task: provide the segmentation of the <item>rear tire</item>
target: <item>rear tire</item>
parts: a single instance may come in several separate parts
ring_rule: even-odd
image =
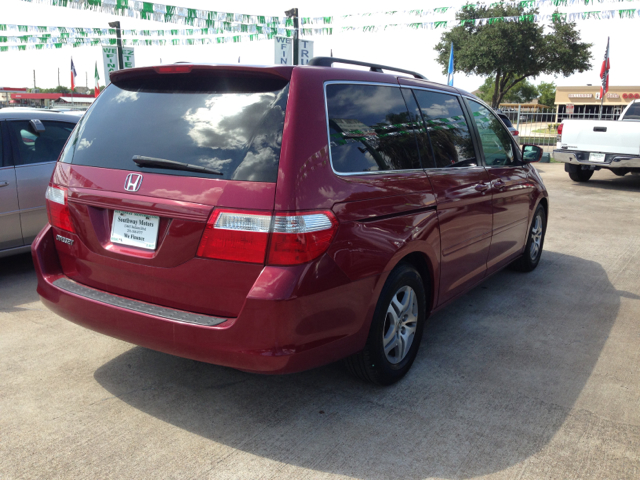
[[[423,280],[417,270],[409,264],[400,264],[390,274],[383,288],[377,303],[366,344],[364,350],[344,360],[347,368],[355,375],[366,381],[380,385],[391,385],[404,377],[411,367],[417,354],[422,336],[426,313],[426,298]]]
[[[527,242],[524,251],[523,255],[512,264],[513,268],[518,271],[525,272],[530,272],[536,268],[539,262],[542,253],[547,222],[545,209],[540,203],[534,214],[527,238]]]
[[[594,170],[588,170],[582,169],[582,165],[576,165],[568,164],[568,172],[571,179],[576,182],[586,182],[592,177]]]

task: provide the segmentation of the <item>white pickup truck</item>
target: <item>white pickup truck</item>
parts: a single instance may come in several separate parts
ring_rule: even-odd
[[[618,121],[594,120],[564,120],[558,129],[558,142],[553,154],[553,159],[565,163],[565,168],[571,179],[577,182],[587,182],[596,170],[608,169],[617,175],[622,176],[630,172],[640,172],[640,100],[635,100],[625,108]]]

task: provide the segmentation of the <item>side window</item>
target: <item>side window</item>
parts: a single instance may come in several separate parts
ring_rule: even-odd
[[[413,129],[415,133],[419,152],[423,168],[433,168],[435,164],[433,157],[432,149],[428,134],[424,124],[420,110],[413,93],[412,89],[402,88],[402,92],[408,109],[410,120],[414,127]]]
[[[435,164],[437,168],[470,166],[476,166],[477,162],[472,138],[459,101],[456,96],[430,91],[416,89],[414,92],[422,114],[433,148],[435,159]]]
[[[1,128],[2,122],[0,122],[0,167],[6,166],[4,165],[3,156],[3,148],[4,150],[2,135],[2,126]]]
[[[328,109],[331,156],[334,170],[344,173],[413,169],[421,168],[414,131],[415,125],[408,112],[400,88],[370,85],[350,84],[331,84],[326,86],[326,96]]]
[[[472,112],[473,118],[478,130],[486,164],[487,166],[508,165],[514,165],[519,164],[509,132],[495,114],[486,107],[479,103],[468,99],[469,106]]]
[[[45,128],[45,131],[38,133],[32,128],[29,121],[11,121],[7,123],[14,134],[14,138],[18,146],[19,159],[16,163],[21,165],[56,161],[69,135],[74,128],[74,124],[65,122],[47,121],[42,122]]]

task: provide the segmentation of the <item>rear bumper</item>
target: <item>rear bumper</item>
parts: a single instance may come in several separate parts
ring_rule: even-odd
[[[633,156],[618,154],[607,154],[606,157],[605,162],[592,162],[588,160],[590,152],[563,150],[565,149],[557,149],[553,151],[553,157],[556,161],[577,165],[587,165],[605,168],[640,168],[640,156]]]
[[[372,277],[351,283],[330,259],[315,264],[296,267],[265,267],[248,296],[238,318],[226,318],[198,315],[160,307],[115,295],[78,284],[64,276],[59,263],[52,229],[48,224],[33,242],[32,253],[38,279],[37,290],[45,306],[64,318],[92,330],[144,347],[182,357],[258,373],[291,373],[333,362],[361,350],[364,346],[378,293],[379,277]],[[314,291],[305,280],[324,269],[326,277],[332,279],[330,285],[325,281],[321,291]]]

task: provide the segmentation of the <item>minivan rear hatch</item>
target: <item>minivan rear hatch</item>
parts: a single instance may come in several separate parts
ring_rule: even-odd
[[[233,317],[239,313],[245,298],[263,267],[264,260],[230,256],[234,260],[206,258],[198,255],[203,233],[214,210],[273,212],[275,192],[291,68],[228,67],[176,64],[117,72],[111,76],[112,84],[103,91],[78,125],[62,153],[49,197],[63,197],[71,223],[68,236],[78,239],[73,244],[56,242],[64,274],[76,282],[114,294],[172,308],[209,315]]]

